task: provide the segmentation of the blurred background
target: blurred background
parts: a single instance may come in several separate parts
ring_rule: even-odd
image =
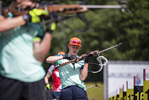
[[[149,13],[149,1],[147,0],[86,0],[85,5],[126,5],[127,7],[128,8],[116,9],[109,8],[107,9],[87,9],[89,10],[83,13],[83,14],[86,19],[87,19],[88,23],[88,24],[84,23],[76,14],[73,14],[74,17],[72,17],[66,20],[59,22],[56,29],[53,33],[52,45],[50,50],[48,56],[55,55],[60,51],[68,52],[68,48],[67,46],[70,38],[75,37],[79,37],[82,41],[82,46],[78,54],[79,55],[85,54],[95,50],[102,50],[119,43],[121,42],[123,43],[122,45],[118,47],[102,53],[100,54],[105,57],[109,60],[113,60],[115,61],[119,60],[124,61],[148,61],[149,59],[148,53],[149,51],[149,17],[148,19]],[[101,87],[102,88],[96,88],[97,90],[93,90],[92,92],[89,91],[93,89],[91,89],[87,90],[89,97],[90,100],[103,100],[103,69],[100,73],[94,74],[90,73],[85,81],[85,82],[87,86],[94,85],[94,83],[99,83]],[[50,1],[52,0],[47,0],[45,1],[49,1],[54,4],[78,4],[81,2],[78,0],[58,0]],[[91,70],[95,70],[99,69],[99,66],[95,65],[90,65],[89,68]],[[44,66],[46,73],[50,65],[45,62],[44,62],[43,66]],[[7,0],[3,2],[3,7],[4,7],[8,6],[9,0]],[[94,92],[96,95],[95,91],[98,91],[97,94],[97,99],[96,96],[91,97],[90,95]],[[92,62],[97,63],[96,58],[91,61]],[[84,31],[78,31],[81,29],[87,29]],[[99,90],[101,95],[99,96]],[[64,16],[66,15],[61,15]]]
[[[75,36],[81,39],[82,41],[82,46],[79,52],[79,55],[95,50],[102,50],[121,42],[123,43],[122,45],[117,48],[112,49],[101,54],[109,60],[114,60],[141,61],[145,61],[149,60],[149,56],[147,56],[149,49],[149,42],[148,44],[149,36],[149,23],[149,17],[148,19],[149,13],[149,1],[145,0],[136,0],[138,1],[131,0],[127,0],[127,8],[124,12],[120,9],[95,9],[91,10],[89,9],[86,13],[85,11],[84,15],[88,21],[88,26],[77,17],[74,17],[63,21],[62,23],[63,23],[69,26],[70,28],[65,27],[65,25],[58,23],[56,31],[54,31],[53,35],[52,46],[49,55],[54,55],[58,53],[60,51],[68,52],[68,48],[67,46],[70,38],[74,37]],[[86,0],[86,5],[120,5],[120,1],[116,0]],[[89,74],[87,80],[85,81],[98,81],[103,82],[103,72],[101,72],[97,74]],[[67,4],[71,4],[75,3],[74,0],[73,1],[67,0],[62,0]],[[80,29],[84,29],[87,27],[89,29],[83,32],[74,32]],[[94,65],[90,65],[90,69],[96,68],[98,66]],[[44,62],[45,69],[49,66],[45,63]],[[94,58],[92,62],[96,62]]]

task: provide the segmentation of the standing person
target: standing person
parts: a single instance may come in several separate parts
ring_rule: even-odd
[[[44,79],[45,79],[45,83],[47,84],[48,88],[50,87],[49,84],[49,79],[52,75],[53,85],[53,99],[59,99],[62,87],[60,78],[59,73],[59,69],[54,70],[54,68],[57,66],[54,64],[52,64],[48,70],[48,71]],[[65,52],[62,52],[62,51],[58,53],[58,56],[63,55],[65,55]],[[54,71],[54,72],[51,71],[55,70]]]
[[[88,74],[88,63],[91,58],[92,58],[93,54],[92,52],[90,53],[89,53],[84,63],[84,60],[80,61],[77,63],[72,64],[72,63],[65,65],[61,67],[59,67],[59,72],[62,85],[62,89],[61,93],[60,100],[88,100],[86,92],[86,88],[83,81],[85,80]],[[76,57],[80,57],[77,54],[81,46],[81,40],[79,38],[75,37],[74,37],[70,39],[68,46],[69,50],[68,54],[67,54],[63,56],[51,56],[46,59],[47,63],[55,63],[55,62],[59,64],[66,62],[75,58]],[[83,66],[85,67],[82,67]]]
[[[44,100],[45,98],[45,93],[44,86],[45,88],[44,80],[45,72],[42,66],[42,62],[43,62],[46,56],[49,51],[51,44],[52,34],[51,34],[54,29],[51,30],[51,27],[48,27],[46,31],[44,32],[39,24],[34,24],[41,21],[41,15],[46,17],[49,13],[46,11],[39,9],[34,8],[35,4],[36,4],[35,0],[12,0],[11,4],[9,5],[8,10],[15,11],[13,12],[17,11],[17,8],[21,6],[24,7],[29,7],[33,10],[26,11],[26,14],[18,16],[13,15],[13,13],[9,12],[8,18],[4,18],[4,16],[0,15],[0,100],[10,100],[8,99],[15,100]]]

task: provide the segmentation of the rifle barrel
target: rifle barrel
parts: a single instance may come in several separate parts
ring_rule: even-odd
[[[123,42],[120,43],[115,45],[106,49],[99,51],[101,53],[113,48],[120,46],[122,43]]]
[[[107,8],[111,8],[115,9],[120,8],[118,9],[125,8],[126,8],[126,5],[80,5],[86,7],[90,9],[94,9]]]

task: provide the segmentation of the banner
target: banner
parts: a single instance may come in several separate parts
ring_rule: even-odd
[[[132,89],[127,89],[126,93],[126,97],[127,99],[125,100],[134,100],[133,97],[134,99],[133,93],[134,95],[134,90]]]
[[[144,81],[143,86],[143,97],[144,99],[142,100],[149,100],[149,81]]]
[[[143,86],[134,86],[134,100],[143,100]]]
[[[104,100],[108,100],[106,99],[114,96],[120,93],[120,88],[122,89],[123,87],[123,91],[126,92],[127,89],[133,89],[134,87],[134,76],[136,76],[136,86],[143,86],[143,69],[146,69],[146,80],[149,80],[149,62],[147,61],[109,61],[107,66],[104,67]],[[126,82],[128,82],[128,86],[127,87]]]
[[[120,92],[119,99],[120,100],[126,100],[126,92],[122,92],[121,94]]]

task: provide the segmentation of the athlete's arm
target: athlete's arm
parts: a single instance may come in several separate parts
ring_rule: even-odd
[[[0,17],[0,21],[4,19],[4,18],[1,14]]]
[[[84,66],[83,70],[82,68],[80,72],[81,74],[81,79],[83,82],[86,78],[88,74],[88,63],[85,63]]]
[[[51,65],[50,68],[49,68],[47,73],[44,79],[45,83],[45,84],[49,84],[49,79],[52,75],[52,72],[54,68],[54,65]]]
[[[14,28],[25,24],[27,22],[23,19],[23,15],[18,16],[13,18],[4,18],[4,16],[2,20],[0,20],[0,32],[2,32],[10,30]],[[16,0],[14,2],[13,0],[10,4],[8,8],[11,9],[16,9],[16,7],[29,7],[33,8],[35,5],[35,3],[31,1],[28,0],[28,1],[23,0],[25,1],[20,1],[22,2]],[[18,2],[19,2],[20,2],[19,4]]]
[[[45,58],[49,51],[51,46],[52,34],[46,33],[45,34],[42,40],[43,41],[38,41],[37,43],[37,41],[33,43],[34,45],[34,50],[33,54],[36,59],[37,60],[41,62],[42,62],[46,59]]]
[[[0,23],[0,32],[2,32],[10,30],[18,26],[24,25],[26,23],[22,16],[20,16],[12,18],[4,18],[1,14]]]
[[[44,79],[45,83],[45,84],[49,84],[49,78],[53,75],[49,72],[48,71]]]
[[[63,59],[63,56],[49,56],[46,60],[47,63],[54,63],[59,60]]]

